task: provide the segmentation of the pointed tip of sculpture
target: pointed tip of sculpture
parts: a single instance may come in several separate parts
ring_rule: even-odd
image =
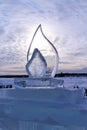
[[[41,26],[41,24],[38,25]]]
[[[43,25],[39,24],[38,28],[42,28],[42,26]]]

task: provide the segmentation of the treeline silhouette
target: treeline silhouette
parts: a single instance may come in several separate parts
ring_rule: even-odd
[[[55,77],[72,77],[70,76],[74,77],[87,76],[87,73],[61,73],[63,72],[56,74]],[[22,77],[28,77],[28,75],[0,75],[0,78],[15,78],[17,77],[22,78],[20,77],[24,78]]]
[[[23,77],[28,77],[28,75],[0,75],[0,78],[13,78],[20,77],[18,78]]]
[[[61,73],[63,72],[60,73],[55,75],[55,77],[72,77],[70,76],[74,77],[87,76],[87,73]]]

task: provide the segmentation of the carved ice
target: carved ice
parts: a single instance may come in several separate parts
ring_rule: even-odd
[[[34,34],[29,47],[27,54],[27,62],[28,62],[26,66],[26,69],[30,77],[31,75],[35,77],[36,76],[37,78],[37,76],[41,77],[45,75],[47,78],[47,75],[51,77],[54,77],[57,72],[58,68],[58,59],[59,61],[58,53],[56,49],[53,45],[47,38],[44,34],[42,30],[42,29],[41,25],[39,25]],[[36,57],[34,53],[36,52],[34,52],[36,48],[38,49],[38,53],[42,55],[37,58]],[[30,62],[31,59],[33,59],[33,62]],[[42,67],[41,61],[43,62],[43,66]],[[34,54],[33,58],[31,58],[33,54]],[[46,62],[47,64],[47,70],[46,67]],[[29,68],[33,68],[32,69],[28,70]],[[37,63],[36,58],[37,60],[38,58],[38,62]],[[37,71],[35,73],[35,70],[39,70]],[[33,67],[29,67],[30,65]],[[36,64],[35,66],[35,62],[36,61]],[[35,58],[35,59],[34,61],[34,56]],[[46,72],[46,73],[43,72],[47,71]],[[43,59],[45,60],[40,60]],[[32,63],[33,65],[30,64]],[[37,52],[36,54],[37,55]],[[44,58],[41,58],[42,57]],[[29,66],[28,65],[29,63]],[[46,69],[43,69],[44,68]],[[43,70],[40,70],[41,69]]]
[[[10,109],[9,108],[5,110],[5,114],[12,119],[18,119],[18,125],[19,126],[15,125],[16,130],[37,130],[41,129],[42,130],[46,130],[51,129],[49,130],[56,129],[54,130],[60,129],[60,127],[52,126],[52,122],[53,124],[56,122],[56,118],[54,119],[55,116],[51,112],[49,113],[50,110],[54,108],[51,107],[51,109],[46,105],[52,106],[52,104],[60,98],[60,96],[59,94],[61,90],[58,89],[58,87],[63,86],[63,80],[57,79],[58,78],[53,78],[58,68],[58,54],[56,49],[51,42],[47,39],[42,30],[42,29],[41,25],[39,25],[35,32],[29,47],[27,54],[27,59],[26,70],[29,76],[29,78],[16,78],[14,81],[14,87],[17,88],[26,88],[24,89],[14,89],[13,92],[8,91],[7,96],[12,98],[14,101],[16,99],[17,101],[17,98],[22,100],[21,104],[19,99],[16,104],[14,104],[12,109],[9,111]],[[43,107],[40,105],[42,102]],[[49,70],[51,72],[48,74]],[[47,125],[50,123],[51,123],[51,125]],[[61,118],[58,116],[56,116],[60,118],[58,120]],[[14,96],[16,95],[16,96],[15,98]],[[17,111],[20,110],[20,112]],[[16,128],[19,127],[19,129]],[[44,114],[47,113],[49,114]]]
[[[63,85],[63,81],[53,77],[54,76],[57,71],[58,67],[58,55],[57,51],[51,42],[47,39],[43,33],[41,26],[42,25],[39,25],[34,35],[29,48],[27,55],[27,59],[26,70],[30,77],[36,77],[34,78],[16,78],[16,80],[14,80],[14,88],[16,84],[16,88],[23,88],[25,89],[1,89],[0,92],[0,122],[0,130],[74,130],[87,130],[87,121],[86,123],[87,117],[87,110],[84,99],[83,95],[83,91],[82,89],[74,90],[72,91],[65,88],[57,88],[62,85]],[[46,48],[41,49],[44,47],[45,43],[41,46],[39,47],[40,43],[36,44],[32,43],[38,30],[39,30],[42,35],[47,42]],[[51,69],[51,75],[52,77],[45,77],[48,70],[49,69]],[[40,36],[40,38],[39,37],[41,43],[42,41]],[[50,60],[52,62],[49,62],[49,58]],[[51,67],[52,63],[54,63],[53,66],[52,65]],[[55,58],[55,63],[54,60],[54,56]]]
[[[43,77],[45,75],[47,67],[47,65],[46,61],[38,49],[36,48],[33,53],[31,58],[26,65],[26,70],[30,77]]]

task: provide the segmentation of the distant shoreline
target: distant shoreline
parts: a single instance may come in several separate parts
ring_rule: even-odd
[[[87,74],[87,73],[58,73],[60,74],[56,74],[55,77],[78,77],[85,76],[86,78]]]
[[[0,75],[0,78],[13,78],[20,77],[18,78],[23,77],[28,77],[28,75]]]
[[[83,76],[86,77],[87,75],[87,73],[58,73],[60,74],[56,74],[55,77],[79,77]],[[13,78],[20,77],[18,78],[28,77],[28,75],[0,75],[0,78]]]

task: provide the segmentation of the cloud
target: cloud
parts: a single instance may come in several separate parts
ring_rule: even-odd
[[[75,69],[72,65],[72,62],[76,63],[76,69],[82,67],[86,67],[86,63],[82,64],[82,59],[83,61],[86,59],[87,55],[87,50],[86,52],[87,44],[87,25],[86,27],[87,21],[87,15],[86,17],[87,11],[87,1],[85,0],[57,0],[49,1],[51,0],[44,0],[46,1],[40,0],[37,1],[33,0],[7,0],[5,1],[1,0],[0,3],[0,36],[1,34],[0,41],[0,56],[1,60],[0,61],[0,66],[2,63],[5,64],[9,62],[7,61],[12,62],[13,57],[15,57],[14,60],[15,62],[24,60],[26,63],[26,59],[25,61],[28,46],[34,32],[38,25],[41,23],[44,30],[45,34],[47,34],[50,41],[53,41],[53,43],[56,47],[59,53],[60,59],[60,61],[64,61],[60,63],[60,67],[64,65],[64,63],[68,66],[72,66],[72,69]],[[80,64],[78,65],[77,60]],[[48,28],[50,28],[50,32],[49,30]],[[1,53],[5,52],[4,53],[4,54]],[[80,65],[81,62],[81,66],[79,66]]]

